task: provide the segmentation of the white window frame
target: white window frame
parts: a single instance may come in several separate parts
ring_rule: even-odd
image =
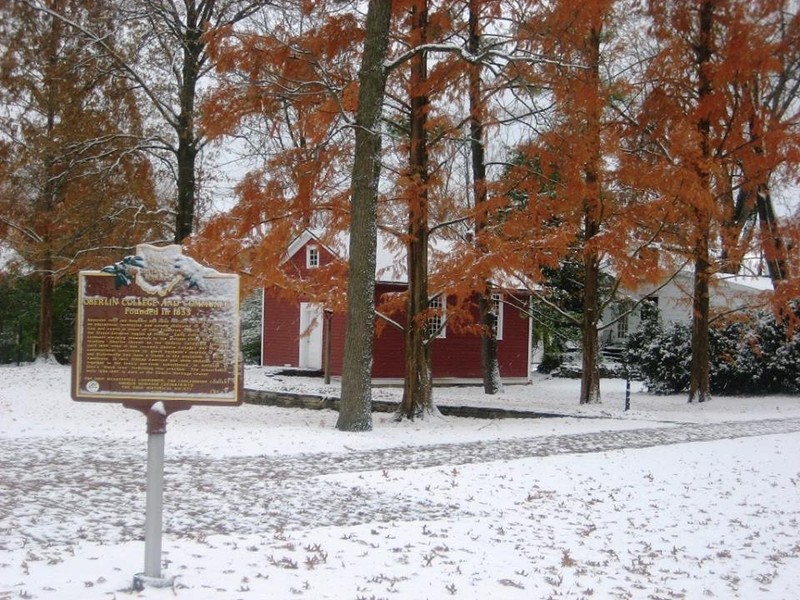
[[[306,248],[306,267],[310,269],[314,268],[318,268],[320,265],[320,253],[319,246],[315,245],[308,245]]]
[[[504,310],[503,293],[491,293],[492,311],[495,316],[495,340],[499,341],[503,339]]]
[[[428,299],[428,308],[435,309],[439,312],[428,315],[427,324],[428,332],[439,331],[435,338],[436,339],[446,338],[446,332],[447,328],[446,321],[446,312],[447,308],[446,295],[442,293]]]

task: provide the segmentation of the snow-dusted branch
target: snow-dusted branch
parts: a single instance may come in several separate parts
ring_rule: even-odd
[[[25,4],[34,10],[48,15],[58,20],[80,32],[94,44],[101,48],[142,90],[150,100],[156,109],[173,128],[177,128],[179,124],[178,114],[174,112],[144,80],[140,75],[108,42],[108,36],[102,36],[88,29],[79,23],[56,11],[36,0],[22,0]]]
[[[431,43],[419,45],[385,62],[384,67],[387,71],[391,71],[408,62],[412,57],[421,53],[436,53],[457,55],[463,60],[471,64],[492,64],[492,59],[507,64],[519,63],[538,64],[544,64],[571,69],[585,69],[589,67],[578,63],[565,62],[525,50],[518,47],[509,52],[490,48],[476,54],[470,52],[464,47],[455,45]]]

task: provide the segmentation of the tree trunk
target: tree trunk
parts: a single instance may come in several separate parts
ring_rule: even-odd
[[[52,266],[48,259],[42,267],[40,290],[40,304],[36,356],[47,361],[51,360],[53,356],[52,351],[53,323],[53,308],[55,284],[55,277],[51,270]]]
[[[497,350],[497,318],[493,299],[490,290],[486,293],[480,296],[479,303],[479,310],[481,317],[481,322],[484,328],[481,339],[481,356],[483,372],[483,379],[484,393],[488,395],[503,393],[503,386],[499,366]]]
[[[764,159],[767,152],[764,143],[765,134],[764,117],[761,112],[765,107],[765,103],[758,96],[762,86],[750,85],[745,94],[745,105],[751,114],[748,125],[749,142],[753,145],[752,154],[757,160],[743,161],[742,166],[750,194],[755,196],[755,202],[751,198],[748,209],[755,211],[760,228],[759,244],[774,287],[777,287],[777,283],[788,278],[785,244],[776,219],[770,191],[771,159],[764,165]],[[773,128],[780,122],[775,105],[771,104],[772,108],[767,116],[767,120],[772,123]]]
[[[711,215],[703,197],[694,198],[695,208],[694,282],[691,349],[692,351],[688,402],[704,402],[710,398],[709,332],[710,309],[709,304],[710,257],[709,250]],[[698,80],[698,105],[702,107],[706,103],[713,90],[708,72],[708,64],[712,57],[712,34],[714,2],[707,0],[700,6],[699,17],[699,43],[696,48]],[[700,185],[699,195],[710,194],[710,176],[707,165],[711,155],[710,139],[711,119],[702,113],[697,125],[700,136],[700,158],[696,168]]]
[[[176,155],[177,161],[177,203],[174,242],[179,244],[192,233],[195,215],[196,184],[195,179],[195,166],[197,153],[192,142],[181,134]]]
[[[689,402],[703,402],[710,399],[709,348],[709,316],[710,304],[709,290],[710,268],[707,239],[701,239],[696,249],[694,283],[693,310],[691,348],[692,352],[689,394]]]
[[[580,404],[601,403],[599,365],[598,367],[599,351],[598,329],[599,311],[599,292],[598,288],[599,276],[599,262],[593,252],[585,259],[584,272],[585,270],[583,305],[582,336],[582,362]]]
[[[427,114],[429,99],[425,88],[427,80],[427,58],[425,52],[414,54],[411,60],[411,71],[409,85],[411,97],[410,149],[409,158],[410,183],[408,193],[409,211],[408,234],[408,296],[406,316],[404,374],[404,391],[398,414],[399,418],[415,418],[433,410],[430,338],[425,315],[428,310],[429,299],[428,286],[428,248],[429,226],[428,191]],[[412,8],[412,48],[425,43],[427,23],[427,0],[416,0]]]
[[[46,178],[42,185],[42,191],[37,201],[37,212],[41,225],[41,242],[43,249],[42,257],[36,268],[41,272],[39,318],[36,351],[36,357],[49,361],[52,357],[53,309],[55,282],[53,259],[53,231],[56,225],[56,208],[62,193],[61,184],[63,180],[55,148],[47,148],[44,160]],[[49,69],[45,76],[46,102],[46,131],[48,139],[55,139],[59,99],[58,67],[60,42],[62,38],[63,25],[59,19],[51,17],[50,24],[50,36],[47,44],[46,53]]]
[[[406,324],[404,338],[405,345],[404,368],[404,387],[402,399],[398,411],[399,418],[413,419],[433,410],[430,342],[427,320],[424,316],[428,309],[427,270],[427,248],[428,242],[427,227],[419,227],[419,222],[415,219],[417,226],[410,227],[409,234],[414,236],[408,246],[408,260],[409,282]]]
[[[742,161],[743,181],[738,193],[732,215],[725,227],[729,234],[723,241],[720,271],[738,275],[741,268],[745,252],[749,249],[752,238],[748,226],[758,223],[759,231],[758,242],[771,279],[774,285],[788,278],[785,245],[775,215],[769,185],[771,172],[762,163],[766,151],[763,144],[763,119],[759,113],[761,109],[750,95],[756,93],[748,89],[744,95],[746,108],[751,114],[748,126],[748,132],[752,155],[760,160]]]
[[[366,431],[372,429],[371,408],[371,374],[375,308],[376,227],[378,187],[380,172],[381,137],[379,126],[387,75],[384,65],[387,52],[389,27],[392,8],[392,0],[370,0],[367,11],[364,50],[359,76],[359,103],[356,117],[354,162],[352,172],[352,187],[347,308],[347,323],[343,361],[340,410],[336,428],[345,431]]]
[[[196,192],[195,165],[200,143],[195,131],[195,109],[196,89],[200,74],[200,61],[205,45],[203,38],[203,25],[194,3],[187,3],[186,29],[183,38],[183,60],[179,94],[180,107],[175,128],[178,138],[178,144],[176,152],[177,168],[177,201],[175,231],[175,243],[179,244],[193,232],[195,218]]]
[[[409,298],[407,304],[407,310],[410,315],[413,309],[418,318],[407,318],[405,333],[404,382],[403,396],[398,411],[398,417],[412,420],[418,417],[422,417],[433,410],[432,381],[430,366],[431,356],[427,320],[421,317],[428,307],[427,285],[415,285],[413,289],[409,286]],[[409,248],[409,253],[416,255],[422,253],[427,256],[427,236],[425,236],[425,248],[419,243],[413,243]],[[422,279],[427,280],[427,275],[419,272],[423,264],[419,258],[409,259],[409,263],[416,261],[417,274],[413,278],[416,282]],[[410,274],[409,283],[413,279]]]
[[[769,275],[774,285],[788,278],[786,258],[786,250],[775,215],[768,184],[760,185],[756,196],[756,205],[761,231],[761,248],[766,261]]]
[[[482,233],[486,226],[487,216],[483,207],[487,199],[483,115],[483,105],[481,79],[481,65],[476,63],[469,66],[470,140],[473,179],[473,187],[476,215],[475,224],[476,242],[479,252],[486,252],[482,241]],[[503,391],[497,352],[496,317],[493,312],[494,305],[492,299],[489,281],[486,281],[479,303],[480,322],[482,326],[481,341],[481,361],[484,390],[486,394],[493,395]],[[469,28],[468,51],[474,56],[480,51],[481,39],[479,12],[481,2],[477,0],[469,0]]]
[[[587,40],[589,89],[594,98],[587,111],[586,129],[588,137],[592,140],[588,158],[584,170],[584,181],[586,188],[586,195],[583,203],[584,235],[583,261],[584,281],[582,332],[582,360],[580,404],[600,403],[599,350],[598,332],[599,312],[599,291],[600,261],[597,250],[593,248],[593,238],[600,233],[602,218],[602,193],[600,177],[601,163],[600,149],[602,144],[600,133],[601,122],[600,97],[600,53],[601,25],[598,21],[592,25]]]

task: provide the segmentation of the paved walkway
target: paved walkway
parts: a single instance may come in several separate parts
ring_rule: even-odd
[[[217,458],[171,451],[166,463],[165,531],[171,535],[195,537],[217,533],[234,534],[263,533],[280,529],[330,525],[350,525],[407,518],[410,513],[421,519],[454,518],[465,514],[460,506],[393,493],[391,497],[377,485],[354,486],[352,477],[344,485],[337,474],[442,467],[575,453],[599,452],[795,432],[800,431],[800,418],[785,419],[709,424],[677,424],[664,427],[427,446],[337,454],[321,453],[274,457],[233,457]],[[144,456],[141,447],[132,450],[129,441],[80,438],[17,438],[0,440],[0,551],[33,542],[40,545],[73,543],[76,537],[106,543],[140,539],[144,508]]]

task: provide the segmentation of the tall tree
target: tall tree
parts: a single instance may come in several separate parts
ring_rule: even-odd
[[[611,3],[595,2],[586,19],[586,27],[579,45],[579,54],[585,62],[585,77],[579,77],[580,85],[576,86],[576,108],[582,122],[579,130],[585,137],[586,152],[582,158],[583,181],[585,186],[582,200],[583,224],[583,264],[584,270],[582,344],[582,359],[580,403],[600,403],[599,353],[598,324],[601,318],[599,294],[601,254],[595,245],[595,239],[600,233],[603,222],[604,202],[603,196],[607,194],[602,181],[602,151],[601,130],[603,126],[602,115],[604,102],[600,70],[600,48],[606,16]]]
[[[754,106],[742,90],[764,78],[781,78],[779,61],[767,60],[755,50],[750,54],[747,31],[758,23],[764,24],[771,19],[783,24],[783,2],[768,0],[754,4],[745,1],[723,2],[715,0],[670,2],[652,0],[648,3],[654,38],[659,48],[648,69],[652,86],[647,95],[640,124],[645,136],[655,141],[659,160],[651,165],[653,189],[663,197],[670,198],[676,226],[665,229],[664,244],[678,251],[693,267],[692,355],[689,402],[709,400],[709,351],[710,295],[714,275],[722,266],[719,261],[731,233],[733,174],[738,181],[733,184],[745,193],[758,191],[777,164],[767,162],[782,155],[774,149],[792,143],[784,126],[776,126],[768,135],[756,125]],[[764,153],[764,142],[774,152]],[[753,11],[760,15],[753,20]]]
[[[709,357],[710,282],[712,274],[712,246],[719,222],[720,151],[722,112],[720,79],[715,75],[718,67],[719,21],[719,3],[714,0],[669,2],[653,0],[647,4],[654,48],[646,69],[646,80],[651,83],[644,89],[644,98],[637,124],[642,141],[640,157],[647,168],[641,168],[639,177],[656,195],[670,204],[661,238],[662,245],[678,251],[684,263],[690,263],[693,269],[692,312],[692,371],[689,400],[706,401],[709,393]]]
[[[700,198],[692,206],[694,232],[694,278],[692,324],[692,354],[689,393],[689,401],[704,402],[710,396],[709,349],[710,290],[711,264],[710,250],[713,203],[708,196],[712,193],[709,168],[711,153],[711,114],[708,108],[714,90],[710,73],[712,56],[715,50],[713,36],[715,1],[705,0],[699,7],[697,37],[695,48],[698,117],[697,121],[699,156],[693,165],[696,171]]]
[[[391,0],[370,0],[368,5],[363,55],[359,77],[359,96],[355,130],[356,142],[352,174],[352,209],[350,231],[347,322],[342,378],[341,405],[336,429],[348,431],[362,431],[371,429],[371,375],[373,332],[375,312],[374,302],[377,224],[377,203],[381,164],[380,159],[381,141],[380,120],[386,84],[387,72],[384,63],[387,56],[392,5]]]
[[[487,225],[487,180],[484,130],[485,130],[486,101],[483,96],[482,75],[482,67],[481,62],[475,61],[469,64],[469,131],[473,194],[476,213],[475,224],[475,237],[478,253],[484,253],[488,250],[482,239],[483,232]],[[484,288],[479,291],[479,310],[481,329],[481,358],[484,393],[492,395],[501,392],[502,388],[497,350],[497,323],[495,303],[493,299],[491,282],[486,279]],[[477,57],[481,51],[482,41],[481,10],[485,4],[479,0],[469,0],[468,19],[467,49],[472,57]]]
[[[523,158],[509,171],[512,195],[527,187],[527,210],[514,216],[528,225],[527,231],[520,231],[518,223],[510,223],[509,235],[528,239],[533,248],[519,254],[525,269],[534,272],[539,280],[558,263],[579,266],[582,294],[580,321],[582,358],[580,403],[600,403],[599,354],[599,329],[604,303],[600,288],[601,264],[624,258],[630,250],[624,242],[630,228],[617,204],[615,170],[619,162],[619,132],[611,106],[612,99],[623,87],[614,72],[615,49],[613,29],[621,20],[616,10],[618,2],[609,0],[587,3],[576,0],[559,0],[524,21],[524,40],[531,52],[545,58],[524,73],[528,83],[547,90],[539,100],[551,104],[544,112],[549,117],[530,142],[520,147]],[[548,246],[545,253],[531,251],[542,243]],[[563,318],[575,321],[575,315],[562,309]],[[532,226],[528,220],[533,215],[544,222]],[[522,187],[515,184],[521,177]]]
[[[196,221],[198,158],[207,141],[204,131],[198,128],[198,99],[201,83],[214,67],[209,59],[207,34],[209,30],[232,26],[247,18],[269,2],[257,0],[185,0],[179,3],[168,0],[143,0],[137,3],[117,2],[117,18],[92,25],[82,24],[63,12],[58,4],[41,0],[23,0],[32,8],[52,15],[80,31],[88,42],[103,50],[114,61],[117,71],[132,83],[150,104],[152,117],[149,149],[164,162],[170,177],[175,183],[174,225],[173,240],[179,244],[192,233]],[[112,37],[128,41],[128,47],[112,46],[106,42]]]
[[[24,2],[14,2],[0,6],[0,82],[0,138],[6,150],[0,196],[0,221],[6,231],[6,241],[40,279],[40,309],[37,354],[48,359],[52,353],[52,311],[54,290],[59,278],[72,274],[88,261],[99,261],[133,245],[136,237],[158,235],[158,228],[152,228],[152,214],[155,207],[152,173],[146,157],[137,149],[142,120],[132,91],[111,75],[111,66],[106,56],[86,44],[76,30],[51,14],[34,11]],[[51,1],[48,6],[89,27],[112,20],[114,12],[107,2]],[[105,44],[112,45],[116,42],[110,37]]]
[[[423,50],[413,53],[410,62],[409,91],[410,103],[410,135],[406,200],[408,209],[407,258],[408,287],[406,308],[404,389],[399,411],[400,416],[412,419],[433,409],[431,369],[431,333],[428,326],[429,303],[428,280],[429,211],[428,184],[428,135],[427,122],[429,100],[427,86],[427,53]],[[428,21],[428,0],[415,0],[411,7],[411,23],[410,46],[413,50],[426,44]]]

